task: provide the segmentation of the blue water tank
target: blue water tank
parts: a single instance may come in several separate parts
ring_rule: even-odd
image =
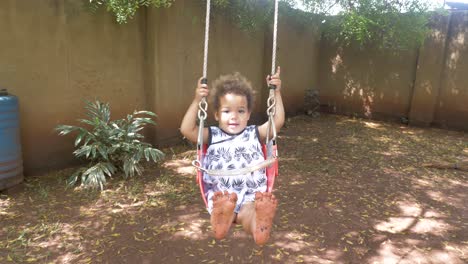
[[[23,181],[23,166],[20,139],[19,110],[18,99],[15,95],[10,95],[5,89],[1,89],[0,92],[0,190],[6,189],[15,185]]]

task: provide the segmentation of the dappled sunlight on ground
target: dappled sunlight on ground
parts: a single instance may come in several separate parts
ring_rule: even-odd
[[[369,128],[376,129],[384,129],[381,124],[375,122],[367,121],[362,123],[364,124],[364,125]]]
[[[309,237],[309,235],[304,233],[301,233],[297,231],[293,231],[291,232],[284,232],[278,240],[275,240],[273,243],[281,248],[290,250],[293,252],[298,252],[309,248],[314,245],[308,242],[306,242],[302,239]]]
[[[435,219],[431,218],[429,219],[424,217],[420,217],[416,222],[412,228],[411,227],[410,231],[417,234],[431,234],[437,236],[443,236],[447,234],[448,232],[446,231],[451,231],[451,225],[450,225],[446,223],[444,218],[440,219]]]
[[[201,214],[193,214],[187,215],[179,218],[180,222],[185,224],[178,229],[174,234],[174,239],[184,239],[201,240],[205,240],[210,238],[210,233],[206,231],[206,226],[209,225],[207,221],[202,219]]]
[[[458,207],[458,208],[466,206],[467,199],[466,194],[462,194],[456,195],[452,194],[448,194],[440,192],[441,191],[429,190],[431,191],[427,191],[428,196],[435,200],[436,201],[446,203],[453,206]]]
[[[192,166],[192,160],[184,159],[181,160],[179,159],[176,160],[171,160],[164,163],[164,165],[166,168],[174,170],[176,173],[180,174],[193,176],[196,172],[196,168]]]
[[[468,155],[468,135],[458,132],[406,127],[396,124],[334,116],[322,116],[318,118],[300,117],[290,118],[278,138],[280,163],[274,191],[279,203],[270,240],[264,247],[258,247],[240,226],[233,226],[226,240],[216,241],[211,236],[210,217],[205,208],[195,181],[195,171],[191,164],[197,153],[188,146],[174,147],[166,150],[166,160],[160,165],[145,165],[145,175],[124,180],[120,177],[114,177],[103,192],[64,188],[64,180],[71,174],[72,170],[58,172],[41,178],[27,178],[25,190],[15,195],[0,195],[0,263],[266,263],[456,263],[466,263],[468,259],[468,210],[466,205],[468,190],[468,175],[462,171],[429,169],[421,166],[424,162],[436,160],[456,160],[465,150]]]
[[[441,217],[441,213],[434,211],[425,212],[421,205],[414,201],[405,200],[394,203],[400,208],[400,215],[390,217],[384,221],[375,224],[374,228],[379,231],[396,234],[404,232],[409,232],[417,234],[429,234],[437,236],[443,236],[447,234],[447,231],[450,231],[450,226],[445,221],[445,217]]]
[[[368,263],[395,263],[408,264],[419,263],[423,264],[440,263],[449,263],[453,264],[464,263],[463,261],[459,260],[457,256],[451,252],[440,250],[434,250],[431,248],[418,247],[417,243],[412,245],[404,246],[399,243],[394,242],[390,240],[387,240],[382,243],[377,251],[378,255],[369,259]]]
[[[5,196],[1,196],[0,199],[0,216],[8,217],[9,214],[11,214],[8,210],[8,209],[10,206],[11,202],[9,197]]]

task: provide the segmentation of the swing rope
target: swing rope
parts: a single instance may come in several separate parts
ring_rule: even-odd
[[[274,119],[276,107],[275,92],[276,87],[274,85],[270,85],[269,96],[267,102],[267,110],[268,120],[267,133],[265,145],[268,159],[260,163],[240,169],[234,170],[210,170],[203,168],[201,161],[203,160],[203,137],[204,123],[207,117],[207,112],[208,104],[204,96],[199,103],[198,115],[199,123],[199,127],[197,145],[198,159],[193,161],[192,165],[200,171],[202,171],[212,176],[235,176],[250,173],[270,166],[277,161],[278,156],[276,149],[272,147],[277,144],[275,142],[277,135]],[[204,57],[203,66],[203,73],[202,84],[207,84],[207,73],[208,51],[209,34],[210,14],[210,0],[207,0],[205,27]],[[277,33],[278,11],[278,0],[275,0],[274,16],[273,37],[272,66],[271,75],[275,75],[276,61]],[[270,131],[272,133],[272,137],[270,140]]]
[[[250,173],[264,168],[269,166],[275,162],[277,158],[270,158],[258,164],[257,164],[243,168],[234,170],[215,170],[205,169],[203,168],[198,160],[193,161],[192,164],[195,167],[199,170],[204,172],[210,175],[211,176],[236,176]]]
[[[270,138],[269,140],[270,134],[270,128],[272,131],[273,136],[271,141],[275,141],[277,136],[276,129],[274,121],[275,112],[276,108],[276,103],[274,91],[277,88],[273,85],[270,85],[269,96],[267,102],[267,113],[269,121],[268,120],[269,125],[268,125],[266,141],[266,145],[269,146]],[[275,0],[274,19],[273,34],[272,57],[272,62],[271,75],[275,75],[276,61],[277,39],[278,12],[278,0]],[[277,156],[277,153],[274,154]]]
[[[202,83],[207,85],[207,74],[208,52],[209,35],[210,19],[210,0],[207,0],[206,12],[205,27],[204,53],[203,62]],[[202,152],[203,146],[203,138],[204,122],[207,117],[207,112],[208,104],[205,97],[203,97],[199,104],[198,116],[199,122],[199,127],[197,145],[197,150]]]
[[[210,0],[207,0],[206,14],[205,25],[205,35],[204,48],[203,73],[202,77],[207,78],[207,72],[208,52],[209,35],[210,21]]]

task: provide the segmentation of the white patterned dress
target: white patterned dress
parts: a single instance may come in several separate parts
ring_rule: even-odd
[[[225,132],[219,128],[214,126],[209,127],[208,147],[203,164],[206,169],[215,170],[235,170],[260,163],[265,160],[263,155],[262,148],[259,138],[258,126],[252,125],[246,127],[241,133],[233,135]],[[242,205],[246,202],[250,202],[255,201],[255,192],[265,192],[267,189],[267,182],[266,171],[264,168],[257,171],[242,175],[230,176],[210,176],[204,172],[203,178],[205,194],[208,202],[208,210],[211,214],[213,207],[212,197],[215,192],[227,190],[230,193],[236,193],[238,198],[235,212],[238,213]]]

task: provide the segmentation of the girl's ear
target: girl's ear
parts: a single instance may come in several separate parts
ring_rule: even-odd
[[[217,110],[214,114],[216,122],[217,121],[219,121],[218,112]]]

